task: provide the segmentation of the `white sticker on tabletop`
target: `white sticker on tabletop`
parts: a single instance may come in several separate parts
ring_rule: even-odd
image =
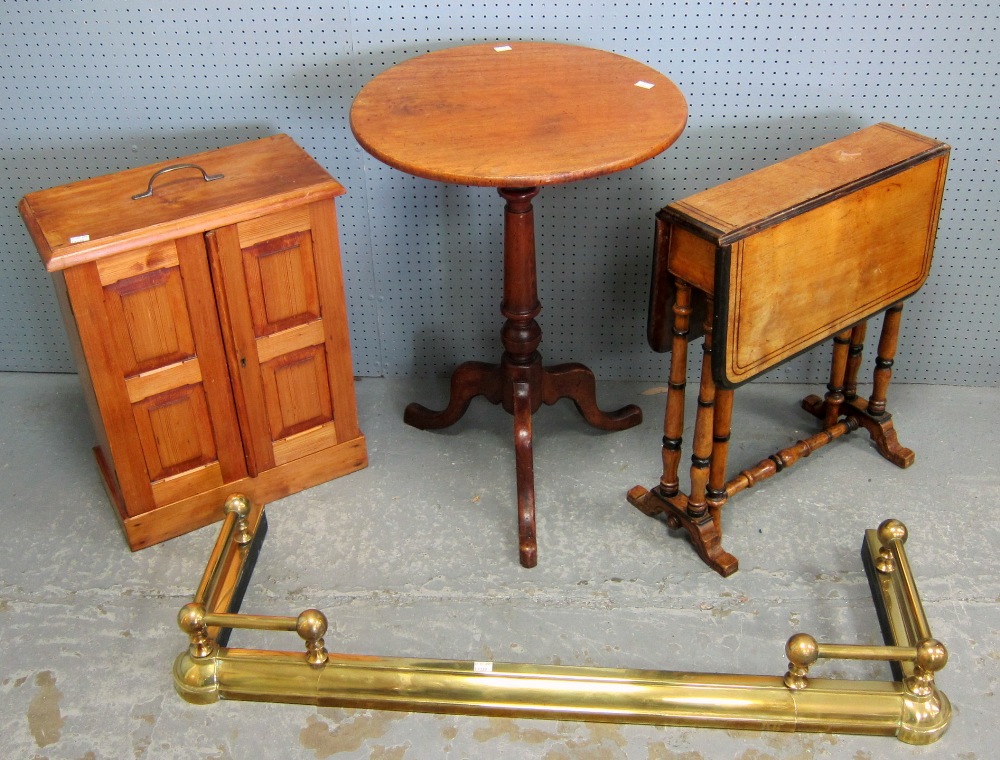
[[[652,89],[655,85],[651,83],[641,80],[640,80],[635,83],[635,86],[645,89]]]

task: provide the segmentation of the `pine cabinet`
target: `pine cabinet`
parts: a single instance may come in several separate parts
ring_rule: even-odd
[[[53,280],[97,436],[94,455],[131,549],[138,549],[221,519],[225,497],[238,490],[261,504],[367,466],[365,439],[358,427],[334,198],[344,193],[343,188],[285,134],[26,195],[19,210]]]

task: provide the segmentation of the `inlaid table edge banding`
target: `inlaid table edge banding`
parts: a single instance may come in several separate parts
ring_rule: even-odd
[[[737,559],[722,548],[721,512],[730,497],[774,475],[847,433],[864,428],[878,453],[900,469],[912,465],[915,453],[899,443],[886,398],[896,354],[903,301],[918,291],[929,275],[950,150],[945,144],[884,122],[672,204],[658,213],[648,332],[653,350],[672,349],[661,455],[662,473],[659,483],[649,490],[635,485],[627,500],[647,515],[663,515],[669,528],[686,530],[693,547],[706,564],[725,577],[737,571]],[[800,406],[822,422],[820,431],[773,454],[730,478],[726,474],[734,389],[827,339],[833,339],[834,349],[826,395],[805,397]],[[693,292],[705,301],[703,357],[691,457],[689,492],[681,492],[679,478],[687,372],[687,354]],[[884,315],[869,398],[857,395],[867,321],[881,311]],[[821,307],[815,295],[821,287],[835,287],[836,297]],[[667,280],[673,284],[672,320],[667,321]],[[757,360],[744,366],[733,360],[745,349]],[[811,299],[782,298],[793,285]],[[783,185],[794,179],[806,190],[797,194]],[[804,261],[798,252],[811,242],[811,257]],[[707,218],[723,221],[717,230],[703,223]],[[740,253],[744,246],[757,257],[747,262]],[[768,230],[777,224],[785,224],[783,237]],[[743,307],[758,320],[743,319]],[[845,271],[861,273],[858,278],[842,276]]]

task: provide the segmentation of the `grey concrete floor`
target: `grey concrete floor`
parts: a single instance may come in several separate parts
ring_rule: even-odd
[[[174,619],[195,589],[218,528],[209,527],[134,554],[128,551],[90,458],[92,436],[75,375],[0,374],[0,756],[10,758],[218,758],[268,757],[475,758],[741,758],[993,758],[1000,738],[996,692],[1000,678],[1000,583],[994,562],[1000,531],[993,517],[1000,491],[997,461],[1000,390],[894,385],[890,400],[902,442],[917,451],[916,465],[903,472],[879,458],[862,432],[831,445],[794,468],[734,499],[725,512],[726,548],[741,559],[740,573],[724,580],[704,567],[684,540],[627,504],[626,490],[658,481],[663,395],[647,384],[603,382],[598,389],[603,406],[637,402],[646,412],[643,426],[617,434],[589,430],[567,401],[541,410],[534,423],[540,566],[528,571],[517,565],[510,417],[480,399],[451,430],[423,433],[401,424],[406,401],[444,402],[445,381],[361,380],[356,387],[371,460],[367,469],[267,506],[270,529],[242,610],[290,616],[315,605],[330,617],[329,649],[349,653],[762,674],[784,673],[784,641],[798,630],[835,643],[877,643],[881,637],[858,554],[864,530],[892,516],[910,527],[909,552],[932,630],[950,649],[950,662],[937,681],[956,709],[950,730],[938,744],[915,748],[892,739],[418,714],[235,702],[194,707],[173,691],[170,664],[186,643]],[[796,401],[815,388],[757,383],[737,392],[731,465],[744,468],[815,429]],[[818,675],[890,679],[886,665],[830,662],[816,667]],[[233,633],[232,646],[299,647],[278,634]]]

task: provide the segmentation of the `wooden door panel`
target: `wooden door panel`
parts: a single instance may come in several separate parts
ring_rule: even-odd
[[[248,296],[256,336],[261,337],[318,319],[320,315],[311,237],[309,231],[300,231],[243,248]]]
[[[204,390],[200,384],[177,388],[147,398],[133,405],[134,416],[150,478],[154,482],[210,463],[218,459]]]
[[[142,454],[129,477],[145,480],[156,507],[201,491],[207,479],[220,485],[246,476],[246,467],[223,349],[205,247],[200,234],[130,251],[98,262],[97,272],[107,325],[103,338],[114,361],[104,368],[124,390],[131,413],[128,437]]]
[[[340,260],[332,203],[316,203],[218,229],[210,236],[213,264],[222,288],[219,300],[227,305],[224,322],[231,335],[233,375],[240,378],[236,392],[241,421],[251,445],[250,458],[257,472],[342,442],[336,422],[340,400],[347,394],[353,401],[353,379],[348,368],[345,389],[337,389],[343,382],[342,357],[335,354],[346,342],[346,313],[325,313],[343,297],[329,286],[329,259]],[[344,408],[353,418],[357,412]]]
[[[124,373],[128,376],[135,375],[187,359],[195,355],[195,345],[187,310],[187,304],[179,266],[151,271],[118,280],[105,286],[105,300],[118,350],[121,354]]]
[[[261,365],[266,403],[272,439],[276,441],[332,421],[333,411],[325,353],[321,344],[282,355]]]

